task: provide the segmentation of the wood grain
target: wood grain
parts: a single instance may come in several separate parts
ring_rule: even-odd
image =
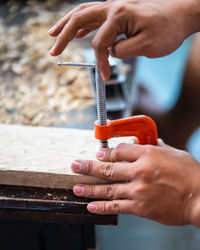
[[[87,130],[68,129],[62,128],[53,128],[35,127],[15,125],[8,125],[0,124],[0,184],[43,187],[71,189],[75,183],[104,183],[104,180],[93,177],[81,175],[73,173],[70,166],[72,161],[76,159],[85,159],[96,160],[95,155],[98,148],[98,142],[94,137],[94,132]]]

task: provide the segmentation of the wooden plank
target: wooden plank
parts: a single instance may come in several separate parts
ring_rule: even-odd
[[[98,142],[94,137],[94,131],[60,128],[35,127],[25,126],[0,124],[0,184],[23,186],[30,186],[54,188],[58,188],[71,189],[75,183],[104,183],[104,180],[93,177],[86,176],[73,173],[70,166],[72,161],[76,159],[95,159],[96,152],[98,148]]]
[[[65,188],[70,189],[76,183],[90,183],[103,182],[95,178],[73,173],[70,166],[72,161],[76,159],[95,159],[95,153],[98,143],[94,136],[94,131],[58,128],[35,127],[12,125],[6,125],[0,124],[0,184],[27,186],[32,186],[56,188]]]

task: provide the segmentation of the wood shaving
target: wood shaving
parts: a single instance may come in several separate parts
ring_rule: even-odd
[[[55,39],[48,36],[48,30],[63,16],[75,6],[69,3],[61,4],[57,4],[57,1],[48,1],[44,3],[29,0],[26,6],[21,6],[18,2],[10,1],[7,4],[9,14],[0,18],[0,115],[0,123],[6,123],[25,124],[46,126],[63,124],[67,123],[69,119],[68,112],[72,110],[77,110],[85,108],[93,104],[92,94],[90,89],[88,75],[86,69],[73,67],[61,67],[57,66],[57,61],[83,61],[81,54],[81,50],[75,42],[71,43],[62,56],[54,58],[49,55],[49,51],[53,44]]]

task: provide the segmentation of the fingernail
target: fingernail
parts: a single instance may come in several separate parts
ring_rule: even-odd
[[[84,193],[84,187],[81,185],[78,185],[74,186],[73,190],[76,195],[80,195]]]
[[[91,212],[95,212],[97,209],[97,204],[93,203],[89,203],[87,206],[88,211]]]
[[[81,163],[76,161],[73,161],[71,167],[74,172],[77,172],[81,170]]]
[[[103,159],[105,157],[106,153],[106,151],[98,151],[96,155],[98,157],[96,158]]]
[[[51,28],[49,28],[51,29],[47,32],[50,33],[56,28],[56,25],[55,25]]]
[[[103,72],[100,73],[103,80],[103,81],[107,81],[108,80],[105,73]]]
[[[52,55],[54,54],[54,50],[55,46],[53,46],[50,51],[49,54]]]

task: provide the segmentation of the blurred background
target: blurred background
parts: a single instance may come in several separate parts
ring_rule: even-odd
[[[80,2],[55,0],[41,1],[1,1],[0,6],[0,123],[29,125],[36,126],[51,126],[88,129],[93,129],[93,125],[96,118],[94,78],[94,72],[83,68],[67,67],[69,68],[56,66],[58,61],[68,61],[81,62],[95,60],[91,46],[91,40],[94,34],[90,34],[85,38],[80,40],[76,39],[71,43],[61,56],[54,58],[49,55],[49,51],[55,40],[48,36],[48,30],[62,17]],[[135,114],[148,114],[157,122],[160,137],[167,143],[175,147],[188,150],[200,162],[200,97],[200,72],[199,68],[200,62],[200,35],[196,35],[187,39],[180,48],[171,55],[158,59],[150,59],[143,57],[122,61],[111,58],[111,62],[117,66],[116,70],[112,72],[111,80],[106,84],[107,94],[108,117],[115,119]],[[96,248],[100,250],[145,250],[195,250],[199,248],[200,240],[197,229],[191,226],[175,227],[164,226],[154,222],[128,215],[121,215],[118,227],[104,226],[96,226]],[[0,223],[0,245],[7,246],[0,249],[80,249],[75,247],[66,246],[64,239],[67,228],[72,230],[73,226],[45,224],[38,225],[34,224],[6,223]],[[53,233],[55,242],[60,242],[60,247],[56,248],[47,243]],[[43,244],[35,235],[46,235]]]

